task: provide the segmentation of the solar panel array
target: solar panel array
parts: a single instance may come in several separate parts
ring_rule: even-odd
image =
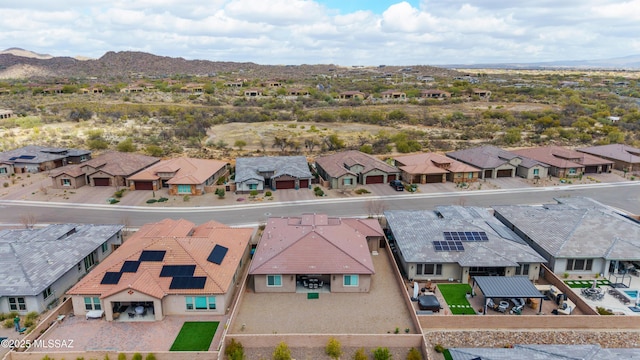
[[[121,272],[106,272],[101,281],[101,284],[117,284],[121,278],[122,274]]]
[[[206,281],[206,277],[194,277],[188,276],[190,277],[173,277],[170,285],[168,289],[204,289]]]
[[[194,273],[196,266],[194,265],[164,265],[161,270],[160,277],[191,277]]]
[[[468,232],[443,232],[444,238],[447,241],[463,241],[470,242],[485,241],[489,241],[486,232],[482,231],[470,231]]]
[[[140,256],[139,261],[161,261],[163,260],[166,253],[166,251],[164,250],[143,250]]]
[[[207,259],[207,261],[220,265],[228,251],[228,248],[225,247],[220,245],[215,245],[215,246]]]
[[[443,241],[433,241],[433,243],[435,251],[464,251],[464,247],[461,241],[459,240],[447,240]]]
[[[139,267],[140,263],[140,261],[125,261],[122,266],[120,272],[123,272],[136,273]]]

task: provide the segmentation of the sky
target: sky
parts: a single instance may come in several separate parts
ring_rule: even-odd
[[[108,51],[140,51],[166,56],[217,61],[251,62],[262,64],[411,65],[525,63],[549,61],[606,59],[640,54],[640,0],[417,0],[405,1],[383,0],[26,0],[0,0],[3,23],[0,29],[0,50],[15,47],[55,56],[82,56],[98,58]]]

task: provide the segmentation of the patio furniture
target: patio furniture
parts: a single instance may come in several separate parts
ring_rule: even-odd
[[[129,312],[128,314],[129,318],[134,318],[136,314],[132,312]]]
[[[145,310],[144,306],[136,306],[135,309],[135,313],[138,315],[144,315],[142,314],[146,311]]]
[[[323,287],[324,283],[325,282],[321,280],[318,284],[318,287],[321,288]]]
[[[309,284],[306,279],[304,280],[303,281],[303,286],[306,288],[310,287],[309,286]]]
[[[499,311],[503,313],[507,313],[506,312],[509,308],[509,302],[505,301],[500,301],[498,308],[498,312]]]
[[[510,314],[522,315],[521,314],[524,307],[524,304],[515,307],[511,309]]]
[[[104,315],[104,310],[91,310],[86,313],[86,319],[101,319]]]

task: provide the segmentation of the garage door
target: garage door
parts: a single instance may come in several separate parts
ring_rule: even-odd
[[[598,167],[596,166],[586,166],[585,169],[585,173],[597,173],[597,171]]]
[[[396,174],[391,174],[386,178],[388,178],[388,182],[390,182],[394,180],[396,180]]]
[[[384,176],[382,175],[379,175],[375,176],[370,176],[366,177],[366,184],[379,184],[384,182]]]
[[[94,178],[94,185],[97,186],[110,186],[109,178]]]
[[[303,180],[301,180],[299,181],[300,187],[301,189],[308,188],[309,182],[309,180],[307,179]]]
[[[291,189],[295,188],[295,180],[279,180],[281,181],[276,181],[276,189]]]
[[[506,169],[502,170],[498,170],[497,173],[497,177],[511,177],[512,172],[513,171],[509,169]]]
[[[135,184],[135,190],[153,190],[153,185],[151,181],[136,181]]]
[[[442,175],[427,175],[426,178],[426,183],[441,183],[442,181]]]

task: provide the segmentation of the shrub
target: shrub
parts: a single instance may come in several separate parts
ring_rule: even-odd
[[[168,201],[168,198],[162,197],[157,200],[159,202],[164,202]]]
[[[244,360],[245,358],[243,346],[240,342],[237,342],[233,337],[230,342],[225,349],[225,354],[228,358],[230,360]]]
[[[142,355],[139,353],[134,353],[132,357],[132,360],[142,360]]]
[[[188,202],[190,200],[190,196],[189,195],[185,195],[183,198],[183,199],[184,202]]]
[[[113,198],[109,200],[109,203],[112,204],[116,204],[120,202],[120,201],[114,198]]]
[[[336,339],[332,337],[328,340],[328,342],[325,349],[326,354],[333,359],[339,359],[342,354],[341,346],[340,342]]]
[[[355,192],[357,194],[367,194],[371,192],[369,191],[368,190],[363,188],[362,188],[358,188],[360,189],[356,189]]]
[[[13,320],[11,317],[10,319],[6,319],[3,323],[3,327],[6,328],[12,328],[14,325]]]
[[[149,353],[145,358],[145,360],[156,360],[156,358],[154,354],[153,353]]]
[[[109,354],[105,354],[105,355],[103,359],[104,360],[110,360],[110,359],[108,355]]]
[[[124,188],[119,190],[115,192],[114,193],[114,197],[118,198],[122,198],[124,194],[124,192],[128,189]]]
[[[291,355],[290,350],[288,346],[285,342],[280,342],[276,347],[274,351],[272,356],[273,360],[291,360]]]
[[[437,344],[434,346],[434,350],[438,353],[442,353],[445,349],[444,346],[441,345],[441,344]]]
[[[613,312],[609,310],[599,306],[595,308],[600,315],[613,315]]]
[[[145,202],[149,204],[150,204],[158,202],[158,200],[154,199],[150,199]]]
[[[255,197],[258,195],[258,191],[256,190],[251,190],[250,192],[250,196]]]
[[[127,360],[126,354],[122,353],[119,353],[118,356],[118,360]]]
[[[384,347],[379,347],[372,351],[372,352],[374,359],[375,360],[389,360],[393,357],[392,356],[388,348]]]
[[[221,188],[219,188],[215,190],[215,194],[221,199],[223,199],[225,196],[225,190]]]
[[[31,319],[26,319],[24,323],[24,327],[29,328],[33,326],[35,322]]]
[[[324,192],[323,191],[320,187],[316,186],[314,189],[314,192],[315,196],[320,196],[318,197],[324,196]]]
[[[0,313],[0,321],[5,321],[3,320],[7,319],[7,317],[8,315],[4,313]]]
[[[222,185],[224,184],[226,180],[225,177],[219,177],[216,182],[217,185]]]
[[[7,188],[8,186],[9,188],[9,183],[8,182],[4,182],[3,185],[3,187]]]
[[[365,352],[364,348],[359,348],[355,353],[353,357],[353,360],[368,360],[368,357]]]
[[[272,192],[270,191],[266,191],[265,194],[266,197],[268,197],[272,196]]]
[[[406,360],[423,360],[422,355],[419,350],[418,350],[415,348],[411,348],[408,353],[407,356]]]
[[[563,276],[566,280],[569,276],[569,273],[565,272],[564,274],[563,272]]]

